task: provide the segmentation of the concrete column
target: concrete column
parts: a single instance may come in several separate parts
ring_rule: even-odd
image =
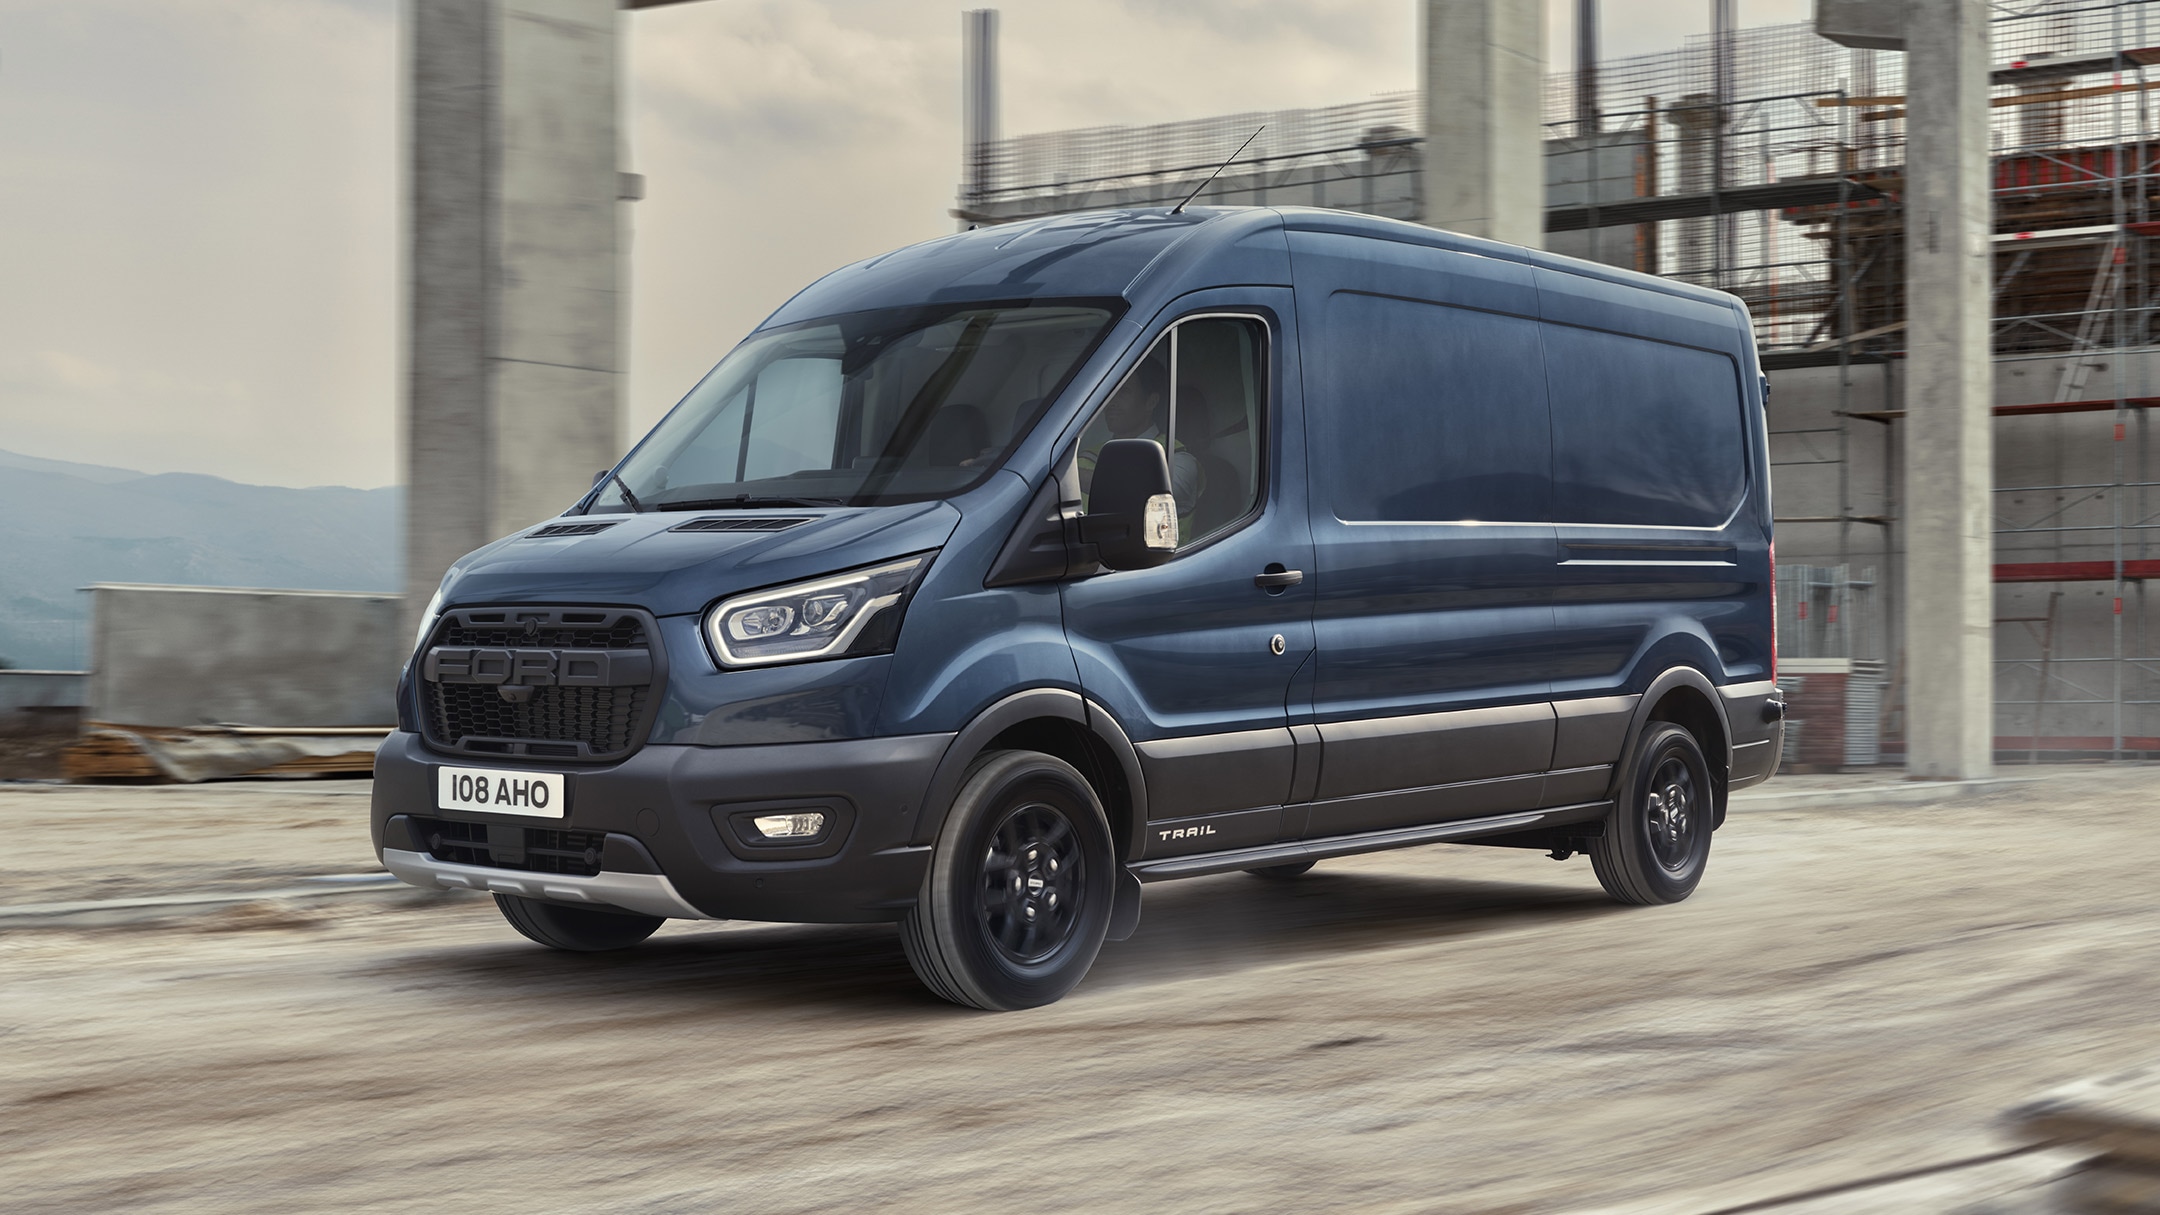
[[[1986,0],[1910,0],[1906,21],[1908,166],[1905,196],[1909,345],[1904,462],[1905,634],[1908,774],[1920,778],[1969,778],[1991,770],[1993,725],[1991,518],[1993,367],[1990,348],[1989,42]]]
[[[404,411],[407,483],[407,589],[415,612],[452,561],[482,544],[559,512],[588,488],[593,472],[614,464],[623,446],[620,198],[616,0],[409,0],[407,15],[408,368]]]
[[[1543,77],[1544,9],[1541,0],[1425,0],[1421,7],[1425,136],[1423,171],[1424,222],[1431,226],[1531,247],[1542,247],[1544,202],[1541,113]]]

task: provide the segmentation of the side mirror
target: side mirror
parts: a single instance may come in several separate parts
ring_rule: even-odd
[[[590,488],[595,489],[599,488],[609,477],[612,470],[608,469],[603,469],[593,475]]]
[[[1114,439],[1105,443],[1098,454],[1089,496],[1090,512],[1079,519],[1081,540],[1096,545],[1099,563],[1110,569],[1153,568],[1173,557],[1178,539],[1178,524],[1169,462],[1162,446],[1147,439]]]

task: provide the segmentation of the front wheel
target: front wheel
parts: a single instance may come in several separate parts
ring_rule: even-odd
[[[645,940],[665,923],[664,918],[633,913],[563,905],[499,893],[494,896],[501,914],[519,933],[536,942],[562,951],[595,952],[627,948]]]
[[[921,896],[901,924],[903,947],[916,973],[934,993],[957,1004],[998,1011],[1041,1006],[1061,998],[1085,975],[1105,938],[1116,888],[1116,859],[1103,809],[1091,786],[1073,767],[1049,755],[1010,750],[986,757],[968,774],[938,836]]]
[[[1701,881],[1711,843],[1714,789],[1707,763],[1697,739],[1683,727],[1669,722],[1650,722],[1637,742],[1630,783],[1608,821],[1606,833],[1592,841],[1590,853],[1595,873],[1607,893],[1620,902],[1642,905],[1674,903],[1687,898]]]

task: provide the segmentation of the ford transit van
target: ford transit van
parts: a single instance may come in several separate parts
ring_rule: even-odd
[[[431,603],[399,689],[400,723],[378,754],[371,826],[383,865],[411,884],[492,892],[511,925],[540,944],[577,951],[633,946],[669,919],[898,923],[908,960],[940,997],[989,1010],[1042,1005],[1071,990],[1104,944],[1134,932],[1146,882],[1235,871],[1286,881],[1329,857],[1448,841],[1586,858],[1605,891],[1626,904],[1674,903],[1698,886],[1731,791],[1769,776],[1783,744],[1774,666],[1772,521],[1761,377],[1745,308],[1723,293],[1398,222],[1313,209],[1199,209],[1108,212],[964,232],[842,268],[805,289],[755,330],[565,514],[459,559]]]

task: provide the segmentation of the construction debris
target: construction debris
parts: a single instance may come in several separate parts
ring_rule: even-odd
[[[63,771],[68,780],[80,782],[113,781],[191,782],[243,776],[300,778],[333,775],[365,775],[372,772],[374,753],[391,727],[313,728],[286,729],[230,726],[183,728],[130,726],[90,721],[82,738],[62,753]]]
[[[2067,1085],[2012,1111],[2010,1117],[2020,1131],[2036,1142],[2090,1150],[2098,1153],[2062,1183],[2059,1205],[2065,1212],[2118,1215],[2160,1215],[2160,1064]]]

